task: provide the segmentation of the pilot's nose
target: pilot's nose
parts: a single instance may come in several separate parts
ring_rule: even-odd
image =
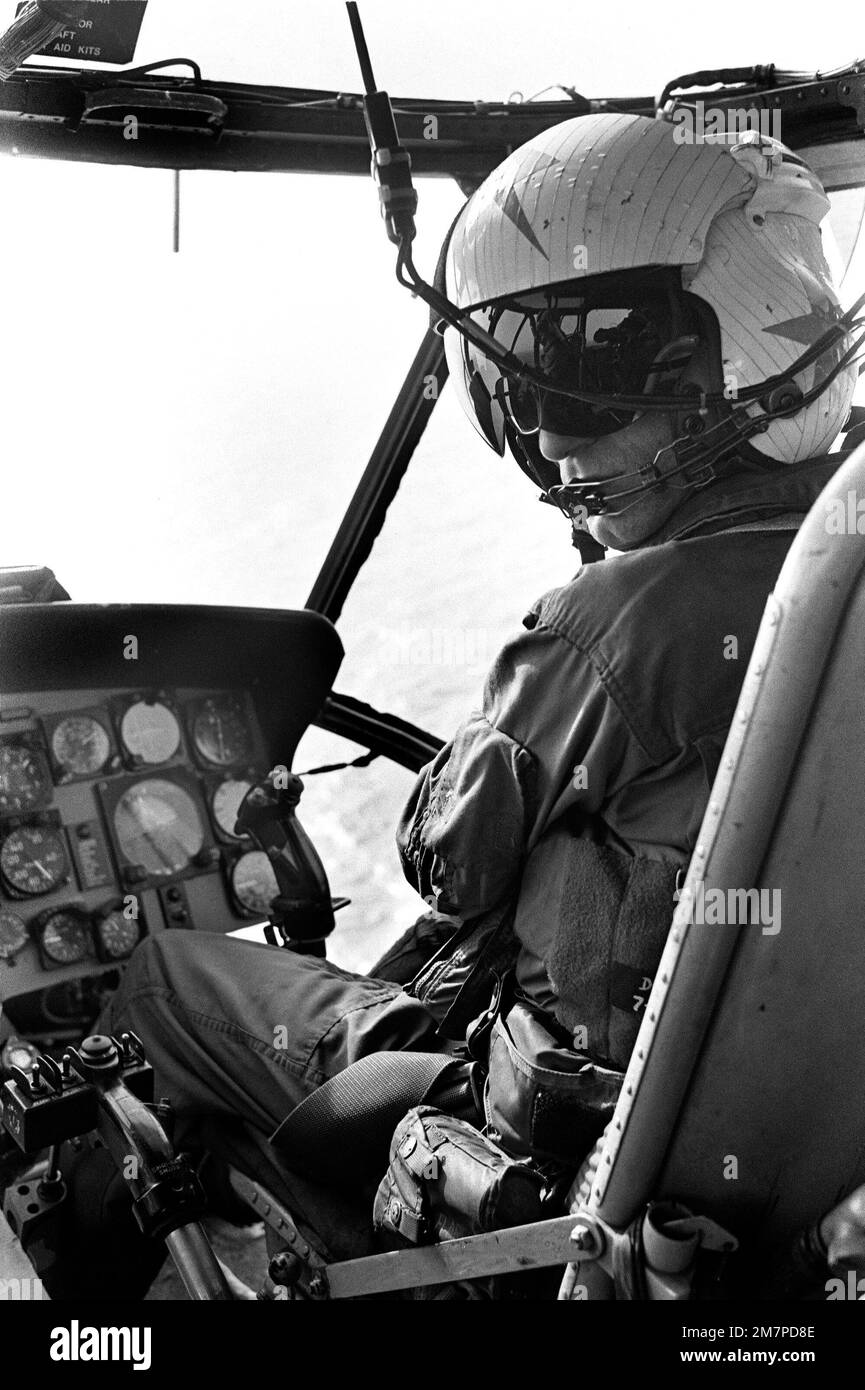
[[[538,436],[538,444],[541,452],[550,462],[561,463],[588,443],[593,442],[584,437],[565,435],[541,429]]]

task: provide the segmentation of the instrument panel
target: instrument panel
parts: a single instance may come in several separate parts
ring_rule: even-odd
[[[264,917],[277,888],[270,861],[234,830],[237,811],[246,791],[272,766],[250,691],[233,689],[159,688],[154,689],[18,692],[0,706],[0,1001],[62,979],[102,971],[125,961],[146,933],[179,928],[225,932]]]

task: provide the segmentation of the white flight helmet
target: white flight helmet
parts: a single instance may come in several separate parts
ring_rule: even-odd
[[[739,394],[789,370],[842,315],[821,241],[820,225],[830,204],[813,171],[779,142],[754,131],[684,142],[677,125],[636,115],[603,113],[574,118],[543,132],[512,153],[470,197],[451,229],[438,276],[450,300],[523,361],[542,371],[558,353],[560,381],[582,361],[582,385],[611,394],[655,393],[679,382],[690,354],[681,344],[709,341],[715,392],[727,398],[720,412],[761,419],[761,432],[735,452],[771,467],[805,460],[823,453],[842,431],[858,374],[854,362],[839,363],[850,339],[843,337],[792,378],[806,402],[781,419],[754,389],[743,404]],[[464,408],[483,436],[500,453],[520,417],[519,384],[450,325],[443,331],[450,374]],[[555,395],[546,398],[551,420],[535,419],[535,426],[568,431],[561,412],[573,406],[572,434],[608,433],[634,418],[634,413],[582,408]],[[543,391],[535,402],[536,417],[542,415]]]

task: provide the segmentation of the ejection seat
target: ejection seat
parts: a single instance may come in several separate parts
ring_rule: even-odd
[[[726,1267],[725,1295],[823,1297],[828,1269],[814,1270],[814,1286],[791,1283],[789,1252],[798,1235],[865,1180],[865,931],[865,449],[863,444],[842,466],[816,502],[795,539],[767,606],[699,837],[614,1116],[571,1190],[567,1213],[535,1225],[419,1249],[326,1264],[314,1285],[320,1296],[343,1296],[479,1276],[529,1265],[571,1264],[562,1296],[678,1299],[702,1296],[696,1266]],[[763,890],[762,911],[746,921],[744,890]]]

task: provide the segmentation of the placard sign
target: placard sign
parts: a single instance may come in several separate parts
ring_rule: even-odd
[[[71,0],[59,7],[69,14],[69,21],[64,30],[46,46],[37,51],[44,56],[122,65],[132,61],[148,0]],[[16,17],[25,6],[19,2],[16,11]]]

